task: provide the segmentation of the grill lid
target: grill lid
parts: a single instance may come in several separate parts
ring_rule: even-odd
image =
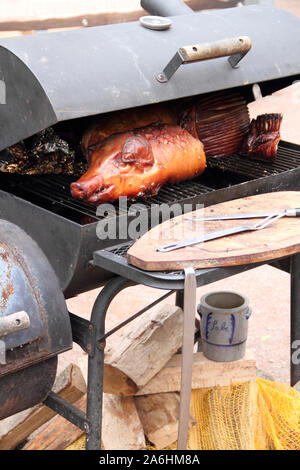
[[[23,366],[27,365],[47,357],[55,355],[70,348],[72,343],[71,326],[65,301],[59,287],[57,278],[48,260],[39,247],[26,232],[14,224],[0,218],[0,276],[1,282],[0,309],[0,324],[4,325],[16,317],[16,323],[11,322],[11,327],[5,333],[1,327],[0,357],[4,347],[8,351],[21,346],[32,352],[24,353],[22,361]],[[0,377],[5,374],[11,369],[13,361],[11,356],[0,368]],[[28,320],[22,329],[18,327],[21,323],[20,313],[27,315]]]
[[[271,6],[252,5],[247,7],[211,11],[172,17],[172,26],[166,31],[157,31],[143,28],[139,22],[134,22],[53,33],[38,33],[32,36],[2,39],[0,49],[0,118],[1,122],[0,141],[0,150],[60,121],[158,102],[285,77],[293,76],[300,73],[298,53],[300,45],[299,28],[300,20],[287,12]],[[250,36],[253,47],[240,63],[238,68],[232,68],[225,57],[181,66],[167,83],[160,83],[154,75],[162,71],[180,47],[216,41],[241,36]],[[276,52],[273,44],[276,38]]]

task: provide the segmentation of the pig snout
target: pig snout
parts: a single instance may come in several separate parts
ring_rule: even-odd
[[[99,192],[103,187],[103,180],[101,176],[97,175],[88,179],[79,180],[75,182],[70,185],[70,190],[73,197],[78,199],[87,200],[91,199],[91,197]]]

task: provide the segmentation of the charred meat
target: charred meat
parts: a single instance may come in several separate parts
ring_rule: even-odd
[[[60,174],[81,175],[87,168],[87,163],[77,158],[75,150],[69,145],[67,141],[58,136],[56,132],[51,128],[44,130],[32,137],[8,148],[9,158],[0,162],[0,171],[28,175],[51,174]]]
[[[183,113],[178,124],[191,133],[195,138],[199,138],[203,144],[205,152],[207,157],[224,157],[229,156],[239,151],[250,124],[249,114],[246,102],[242,96],[238,93],[217,93],[201,99],[190,105]]]
[[[280,140],[280,128],[282,120],[282,115],[275,113],[273,114],[263,114],[252,120],[248,133],[245,138],[241,150],[241,154],[251,157],[267,160],[271,162],[275,161],[277,152],[278,144]]]

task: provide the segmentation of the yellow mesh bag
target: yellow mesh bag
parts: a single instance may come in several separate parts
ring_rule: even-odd
[[[193,450],[300,450],[300,392],[284,384],[257,378],[256,382],[248,382],[241,384],[235,384],[229,387],[217,387],[205,389],[193,390],[191,400],[191,413],[196,419],[197,425],[190,430],[188,442],[188,449]],[[85,446],[85,436],[83,436],[67,448],[67,450],[83,450]],[[176,450],[176,443],[168,448]],[[148,449],[154,449],[150,445]]]
[[[86,439],[85,434],[83,435],[73,443],[64,450],[85,450]]]
[[[300,393],[296,390],[284,384],[269,381],[262,379],[257,379],[257,420],[255,434],[255,448],[258,450],[270,449],[277,450],[300,450]]]

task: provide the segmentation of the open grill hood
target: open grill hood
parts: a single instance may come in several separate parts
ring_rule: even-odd
[[[299,51],[300,47],[300,19],[276,7],[254,5],[245,7],[211,11],[172,17],[172,27],[164,32],[146,29],[138,22],[134,22],[52,33],[38,33],[32,36],[2,39],[0,49],[0,78],[1,90],[0,119],[1,123],[0,138],[0,150],[16,143],[60,121],[175,99],[286,77],[293,77],[300,73]],[[225,57],[181,66],[167,83],[159,83],[154,76],[164,68],[180,47],[249,35],[253,47],[240,63],[238,68],[232,68]]]

